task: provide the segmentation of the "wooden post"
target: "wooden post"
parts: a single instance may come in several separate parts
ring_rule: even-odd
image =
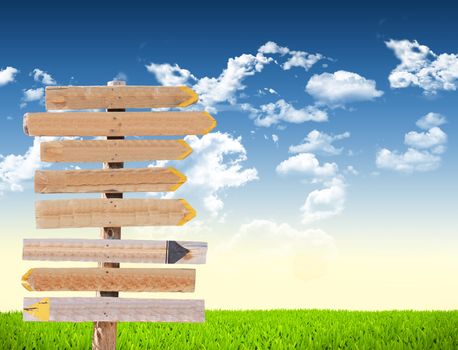
[[[92,346],[92,350],[116,350],[117,322],[94,322],[94,326]],[[103,227],[101,230],[101,239],[121,239],[121,227]],[[124,164],[123,162],[107,162],[109,163],[103,163],[103,169],[118,169],[123,168]],[[101,291],[97,292],[97,296],[104,297],[118,297],[118,291]],[[100,262],[98,267],[109,268],[120,268],[120,263],[114,263]],[[123,198],[123,193],[104,193],[101,198]],[[112,86],[126,85],[125,81],[111,81],[106,84]],[[125,109],[107,109],[107,112],[125,112]],[[124,136],[107,136],[107,139],[124,139]]]

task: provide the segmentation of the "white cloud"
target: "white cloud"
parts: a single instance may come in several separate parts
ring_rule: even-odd
[[[215,113],[218,111],[217,105],[223,103],[228,103],[235,106],[237,100],[237,94],[242,94],[246,86],[243,83],[246,78],[262,71],[264,66],[271,62],[275,62],[272,57],[266,57],[265,54],[274,54],[287,55],[287,59],[281,66],[285,71],[294,67],[302,67],[307,70],[318,61],[324,57],[320,54],[309,54],[303,51],[294,51],[285,47],[281,47],[272,42],[267,42],[265,45],[261,46],[256,54],[242,54],[233,58],[228,59],[226,67],[219,76],[198,78],[192,75],[190,71],[182,68],[176,64],[172,65],[167,63],[163,64],[151,63],[145,66],[149,72],[155,75],[156,79],[163,85],[180,85],[189,84],[199,95],[199,104],[203,106],[206,110]],[[278,94],[273,88],[260,90],[264,93],[267,92],[273,94]]]
[[[325,163],[322,165],[320,165],[318,160],[313,153],[301,153],[296,155],[292,156],[285,160],[280,163],[276,168],[277,173],[284,175],[294,173],[298,173],[305,174],[311,176],[315,179],[318,180],[323,178],[327,178],[335,176],[338,170],[337,164],[333,163]]]
[[[332,155],[337,155],[342,152],[343,148],[337,148],[332,145],[333,142],[344,139],[350,137],[350,133],[346,132],[336,135],[332,135],[321,132],[317,130],[313,130],[309,132],[303,143],[298,145],[293,145],[289,147],[289,153],[315,152]]]
[[[278,144],[279,140],[279,139],[278,135],[274,134],[272,134],[272,141],[276,144]]]
[[[227,67],[223,71],[218,77],[206,77],[199,79],[193,88],[199,95],[199,102],[208,110],[215,112],[215,104],[226,102],[232,104],[236,104],[236,93],[245,89],[243,82],[246,77],[252,76],[256,73],[261,72],[264,66],[272,60],[259,53],[257,55],[243,54],[234,58],[230,58],[227,63]]]
[[[29,74],[34,76],[33,77],[36,82],[40,82],[45,85],[54,85],[57,83],[56,82],[49,73],[46,72],[38,68],[35,68],[32,73]]]
[[[267,127],[283,122],[298,124],[308,121],[323,122],[328,120],[328,116],[326,112],[314,106],[307,106],[298,110],[293,106],[284,100],[280,99],[274,103],[265,104],[260,106],[260,109],[256,109],[252,107],[250,111],[252,116],[255,117],[255,124],[258,126]]]
[[[23,94],[21,106],[19,107],[24,108],[27,104],[29,102],[38,101],[43,102],[44,100],[44,92],[45,92],[44,88],[40,87],[41,88],[31,89],[27,89],[23,90]]]
[[[198,79],[191,74],[188,70],[180,68],[178,65],[162,64],[158,64],[152,63],[146,66],[147,70],[155,75],[157,80],[164,85],[182,85],[188,83],[190,79],[197,81],[192,87],[199,95],[199,103],[207,110],[214,113],[217,113],[216,105],[220,103],[226,103],[235,104],[237,99],[236,94],[245,89],[243,82],[246,77],[251,76],[261,71],[265,65],[272,61],[272,59],[267,58],[259,52],[257,55],[245,54],[229,59],[226,67],[218,77],[205,77]]]
[[[172,65],[167,63],[161,64],[150,63],[149,65],[146,65],[148,72],[154,74],[159,83],[163,85],[174,86],[187,84],[189,80],[196,80],[189,70],[181,68],[178,64]]]
[[[280,47],[276,42],[269,41],[260,47],[257,51],[263,54],[278,54],[282,56],[288,55],[288,59],[281,65],[282,69],[289,70],[294,67],[300,67],[308,70],[317,62],[325,57],[319,53],[315,54],[311,54],[307,52],[303,51],[299,51],[291,50],[287,47]]]
[[[116,76],[113,79],[113,81],[122,81],[127,82],[128,78],[126,74],[123,72],[118,72]]]
[[[271,88],[262,88],[264,89],[259,89],[258,92],[260,95],[272,94],[273,95],[278,95],[278,92],[275,90]]]
[[[290,52],[289,48],[279,46],[277,43],[270,41],[268,42],[267,42],[258,49],[258,52],[265,54],[279,54],[283,56],[289,53]]]
[[[370,80],[363,77],[356,73],[341,70],[333,73],[328,73],[316,74],[311,77],[306,86],[306,91],[318,101],[333,106],[343,105],[348,102],[363,101],[372,100],[383,95],[383,92],[376,89],[376,84],[374,80]]]
[[[427,130],[433,127],[442,125],[446,123],[446,118],[442,115],[438,113],[430,112],[418,120],[416,123],[417,126],[422,129]]]
[[[394,170],[401,172],[410,173],[416,171],[429,171],[437,169],[440,163],[441,159],[438,155],[435,155],[427,151],[423,151],[410,148],[404,153],[400,153],[396,151],[391,151],[385,148],[377,152],[376,161],[376,167]]]
[[[16,68],[9,66],[4,69],[0,70],[0,86],[2,86],[15,81],[15,76],[20,72]]]
[[[291,51],[291,58],[285,62],[281,67],[285,70],[289,70],[293,67],[301,67],[305,69],[305,70],[309,70],[313,65],[324,57],[320,54],[309,54],[305,52],[301,51]]]
[[[179,163],[179,169],[188,177],[185,186],[179,188],[180,195],[186,194],[182,197],[188,198],[187,194],[195,196],[201,199],[203,207],[210,212],[211,215],[215,216],[224,208],[224,203],[221,197],[222,192],[229,188],[237,188],[245,185],[250,182],[258,179],[257,169],[253,168],[244,168],[243,164],[247,159],[246,150],[242,143],[241,137],[235,138],[227,133],[216,132],[207,134],[201,137],[193,136],[186,136],[185,140],[189,144],[193,151],[189,157]],[[172,192],[167,195],[172,198],[175,192]],[[156,166],[164,166],[165,162],[161,164],[153,164]]]
[[[425,132],[418,132],[412,131],[405,134],[405,138],[404,143],[407,145],[417,149],[424,149],[433,148],[441,151],[435,153],[441,153],[445,150],[443,145],[447,142],[447,135],[438,127],[434,127]]]
[[[412,41],[406,40],[395,40],[391,39],[385,43],[387,47],[393,50],[395,55],[401,62],[389,75],[390,84],[392,88],[405,88],[411,86],[417,86],[424,90],[424,94],[436,94],[438,90],[456,90],[456,82],[458,78],[458,55],[445,53],[438,55],[433,52],[429,47],[419,44],[416,40]]]
[[[271,258],[276,255],[284,259],[289,259],[290,272],[300,279],[306,281],[321,277],[326,274],[330,266],[335,259],[337,254],[337,250],[335,240],[323,230],[317,229],[297,229],[291,226],[287,223],[278,223],[271,220],[261,219],[255,219],[248,223],[241,226],[227,246],[225,250],[232,251],[243,251],[246,247],[250,247],[248,255],[237,255],[237,259],[247,259],[246,263],[253,263],[253,261],[263,261],[270,256]],[[252,249],[253,245],[256,249]]]
[[[409,148],[403,153],[396,151],[392,151],[386,148],[379,150],[376,155],[376,167],[394,170],[400,172],[411,173],[415,171],[431,171],[437,169],[441,162],[441,158],[440,154],[444,153],[446,149],[447,137],[446,133],[442,131],[439,127],[432,125],[440,125],[446,122],[445,117],[434,113],[430,113],[419,119],[416,124],[421,128],[425,128],[429,126],[434,126],[424,132],[411,131],[405,134],[404,138],[404,142]]]
[[[355,166],[349,165],[349,167],[348,165],[344,171],[346,174],[350,174],[355,176],[359,175],[359,172],[353,167]]]
[[[315,190],[309,193],[304,204],[301,208],[302,216],[302,222],[306,224],[331,217],[339,214],[343,211],[346,197],[346,186],[342,177],[337,176],[325,184],[326,188]]]

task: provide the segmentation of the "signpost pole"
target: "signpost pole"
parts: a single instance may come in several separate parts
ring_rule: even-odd
[[[92,350],[116,350],[117,322],[94,322],[94,326],[92,346]],[[103,227],[101,230],[101,239],[121,239],[121,227]],[[108,169],[119,169],[124,167],[124,162],[109,162],[107,163],[103,163],[103,168]],[[118,291],[101,291],[97,292],[97,296],[104,297],[118,297]],[[107,268],[120,268],[120,263],[100,262],[98,267]],[[123,193],[103,193],[101,198],[123,198]],[[122,86],[127,84],[123,81],[111,81],[106,84],[109,86]],[[107,109],[107,112],[125,112],[125,109]],[[124,139],[124,136],[107,136],[107,139]]]

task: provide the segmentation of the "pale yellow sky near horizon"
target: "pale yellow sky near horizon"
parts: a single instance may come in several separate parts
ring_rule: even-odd
[[[227,247],[220,236],[208,236],[209,248],[207,265],[176,265],[176,267],[197,267],[196,293],[121,293],[121,296],[152,298],[156,297],[179,298],[205,298],[207,309],[250,309],[305,308],[365,310],[413,309],[422,310],[458,310],[458,257],[455,244],[444,246],[440,250],[430,249],[427,241],[396,243],[396,249],[390,249],[388,240],[386,246],[373,247],[338,243],[336,252],[324,256],[320,251],[307,251],[301,255],[287,253],[271,254],[255,243],[259,238],[244,241],[242,245]],[[20,284],[21,275],[32,267],[57,267],[94,266],[95,263],[22,261],[22,238],[51,237],[63,237],[68,235],[44,231],[39,234],[20,235],[3,240],[0,258],[3,273],[0,311],[21,310],[23,297],[70,296],[94,296],[93,292],[76,293],[42,292],[28,292]],[[146,235],[131,233],[123,238],[144,239]],[[185,240],[199,240],[203,238],[190,235],[181,239]],[[122,266],[153,267],[145,264],[122,264]],[[78,233],[78,238],[90,238],[89,234]]]

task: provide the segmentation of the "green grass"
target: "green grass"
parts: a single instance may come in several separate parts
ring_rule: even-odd
[[[206,324],[183,324],[121,323],[118,327],[118,349],[124,349],[248,349],[421,349],[458,349],[458,311],[444,312],[437,311],[431,312],[402,311],[366,312],[309,310],[277,310],[273,311],[206,311]],[[23,322],[21,313],[2,313],[0,317],[0,349],[91,349],[92,324]]]

